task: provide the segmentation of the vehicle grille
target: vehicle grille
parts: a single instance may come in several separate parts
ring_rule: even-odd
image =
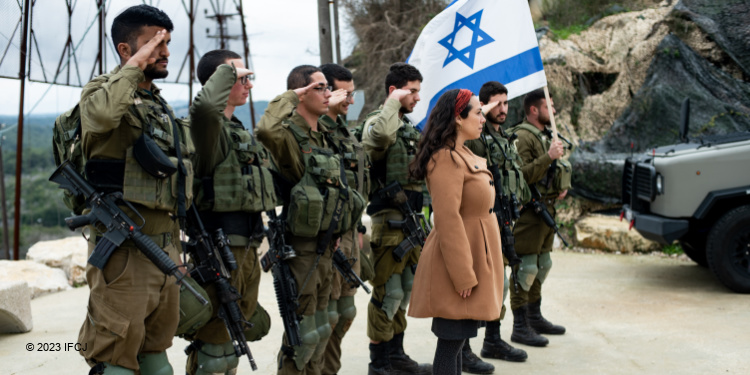
[[[656,195],[655,186],[655,180],[656,174],[655,169],[651,164],[640,163],[635,166],[634,178],[635,182],[634,187],[636,195],[639,199],[645,200],[650,202],[654,200]]]
[[[631,200],[632,198],[632,190],[634,171],[634,164],[627,158],[623,169],[622,184],[622,202],[625,204],[632,204]]]

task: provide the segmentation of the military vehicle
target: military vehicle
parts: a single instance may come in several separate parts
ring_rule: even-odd
[[[687,138],[690,102],[686,99],[682,104],[679,136],[682,143],[659,147],[644,154],[626,158],[622,181],[622,214],[639,233],[648,239],[666,244],[678,241],[687,256],[702,266],[709,267],[718,280],[734,292],[750,293],[750,131],[692,139]]]

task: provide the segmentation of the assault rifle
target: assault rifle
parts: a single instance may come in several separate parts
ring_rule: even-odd
[[[513,212],[518,211],[517,204],[507,197],[502,190],[502,175],[497,164],[493,164],[489,168],[493,176],[495,191],[495,201],[493,210],[496,214],[500,229],[502,252],[508,262],[511,269],[522,262],[514,249],[515,239],[512,230],[513,220],[517,219]],[[516,272],[512,271],[511,276],[515,285],[518,286],[518,277]]]
[[[269,250],[261,259],[262,268],[265,272],[272,271],[278,306],[283,323],[289,351],[291,347],[301,345],[299,321],[302,319],[296,313],[299,304],[297,286],[293,275],[287,261],[297,256],[292,247],[286,244],[284,237],[286,229],[286,223],[284,219],[277,216],[275,210],[270,210],[266,212],[269,218],[266,233],[269,243]],[[291,357],[293,353],[287,353]]]
[[[346,256],[340,249],[336,249],[333,254],[333,265],[341,274],[348,283],[355,287],[362,287],[365,292],[369,294],[371,293],[370,289],[366,286],[359,276],[353,271],[350,261]]]
[[[73,194],[85,196],[85,205],[92,210],[87,214],[65,218],[66,225],[72,230],[86,225],[90,225],[103,229],[102,238],[98,241],[88,261],[92,265],[103,270],[113,252],[126,240],[131,240],[140,251],[160,270],[165,274],[175,277],[178,285],[182,285],[195,296],[198,301],[204,305],[208,303],[192,286],[181,282],[186,275],[152,239],[140,231],[146,221],[131,204],[124,200],[121,192],[116,192],[105,194],[96,191],[71,165],[69,161],[65,161],[54,171],[49,180],[59,185]],[[142,224],[138,226],[117,204],[126,205],[134,214],[138,216]]]
[[[422,212],[415,213],[410,206],[406,194],[400,184],[396,180],[379,191],[380,196],[389,200],[396,205],[399,210],[404,216],[404,220],[389,220],[388,224],[390,228],[401,228],[405,235],[405,239],[393,249],[392,254],[395,260],[399,263],[403,259],[410,250],[417,246],[423,246],[427,237],[431,230],[429,223]]]
[[[228,331],[237,357],[247,355],[248,359],[253,370],[257,370],[257,366],[248,345],[244,332],[246,326],[252,327],[251,323],[246,320],[241,311],[237,301],[241,299],[239,291],[230,284],[231,272],[237,268],[236,260],[229,246],[229,241],[221,228],[214,231],[213,237],[208,234],[194,204],[187,213],[187,233],[190,239],[185,248],[197,266],[190,272],[191,276],[203,286],[214,285],[219,303],[217,316],[223,321]],[[191,350],[190,346],[186,351]]]
[[[569,247],[569,245],[559,232],[559,229],[556,223],[550,213],[548,212],[547,207],[541,200],[541,195],[536,186],[532,184],[529,185],[532,195],[532,199],[529,204],[533,210],[544,222],[548,227],[552,228],[555,233],[561,240],[566,247]]]

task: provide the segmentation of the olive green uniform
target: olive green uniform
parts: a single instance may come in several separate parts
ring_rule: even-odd
[[[514,285],[510,285],[511,305],[511,310],[539,301],[541,297],[541,286],[549,272],[552,265],[550,254],[553,245],[554,231],[545,224],[541,218],[530,209],[524,209],[514,227],[514,235],[516,240],[515,249],[522,261],[517,271],[521,289],[517,291]],[[546,178],[549,168],[553,161],[548,154],[551,141],[548,135],[537,136],[528,127],[534,126],[525,121],[508,130],[517,134],[518,138],[514,143],[523,162],[522,171],[528,184],[536,184],[542,195],[541,199],[554,219],[555,213],[554,201],[562,191],[552,186],[548,188],[539,182]]]
[[[405,236],[401,229],[388,227],[388,220],[404,220],[402,213],[378,197],[377,191],[394,181],[398,181],[409,197],[410,202],[419,201],[411,207],[416,212],[421,212],[423,181],[416,181],[408,179],[408,164],[414,158],[419,137],[419,132],[411,123],[398,117],[401,104],[397,99],[388,99],[380,109],[368,115],[362,128],[362,143],[373,164],[371,172],[373,188],[367,212],[371,217],[372,228],[371,241],[375,272],[374,278],[370,281],[373,286],[373,293],[368,309],[368,323],[367,334],[370,339],[377,342],[386,342],[405,331],[407,323],[405,315],[411,291],[415,268],[420,256],[421,247],[412,248],[400,262],[396,262],[391,251],[404,240]]]
[[[177,209],[177,173],[164,179],[156,179],[143,170],[132,155],[133,143],[146,131],[177,165],[171,110],[163,101],[156,86],[152,85],[150,90],[139,89],[137,85],[145,79],[143,71],[136,67],[126,66],[117,68],[110,74],[100,76],[87,83],[82,92],[80,106],[82,133],[82,149],[87,160],[94,165],[110,163],[118,168],[99,168],[99,172],[111,172],[107,178],[121,181],[124,199],[132,203],[145,220],[142,231],[158,244],[174,262],[179,262],[178,239],[176,235],[179,231],[178,223],[171,217]],[[80,352],[90,364],[105,362],[136,371],[144,353],[160,353],[170,347],[179,319],[179,288],[172,277],[166,276],[138,250],[132,242],[128,241],[115,250],[103,270],[87,265],[86,275],[90,290],[87,316],[80,331],[78,341],[87,349]],[[188,155],[193,149],[186,129],[181,128],[179,136],[184,165],[187,171],[186,186],[191,186],[193,173]],[[89,253],[90,255],[100,234],[93,226],[90,230]],[[188,206],[193,195],[188,188],[185,192]],[[131,210],[123,207],[126,213],[137,221]],[[86,176],[94,186],[93,173]]]
[[[260,278],[260,269],[257,250],[263,235],[262,211],[274,208],[276,201],[270,173],[261,166],[265,151],[262,147],[236,117],[228,119],[223,115],[230,92],[236,80],[236,75],[230,65],[220,65],[196,97],[190,109],[191,126],[191,135],[196,148],[196,153],[193,158],[197,182],[195,186],[196,204],[205,227],[209,233],[219,228],[223,229],[229,240],[231,250],[237,262],[237,269],[231,272],[231,283],[242,297],[237,301],[243,316],[255,326],[245,332],[247,341],[255,341],[265,336],[270,328],[270,318],[265,310],[257,303]],[[217,316],[219,303],[213,286],[207,286],[206,290],[214,307],[211,320],[191,338],[209,344],[221,344],[229,341],[230,337],[223,321]],[[235,355],[232,349],[227,355]]]
[[[337,374],[341,368],[341,343],[345,334],[349,329],[357,312],[354,303],[354,297],[358,288],[354,287],[347,282],[340,273],[334,270],[330,298],[328,308],[329,319],[333,332],[328,341],[323,359],[322,374],[327,375]],[[320,121],[329,129],[333,131],[333,138],[346,164],[346,173],[349,186],[356,188],[363,197],[367,196],[370,188],[369,175],[370,162],[361,145],[347,128],[346,120],[340,116],[335,121],[326,115],[322,115]],[[360,264],[359,234],[357,229],[352,229],[342,235],[339,247],[348,259],[355,259],[352,269],[357,275],[361,275]]]
[[[465,144],[473,153],[486,159],[488,166],[497,165],[502,174],[502,187],[504,195],[510,197],[514,195],[520,204],[526,204],[530,199],[530,191],[520,167],[523,163],[514,144],[510,143],[507,136],[501,126],[497,132],[493,125],[488,122],[485,122],[483,131],[479,139],[469,140]],[[503,304],[499,321],[505,317],[506,309],[504,302],[507,297],[509,289],[508,274],[506,271],[504,278]],[[508,262],[504,255],[503,259],[506,265]]]
[[[326,235],[338,190],[347,183],[340,178],[340,157],[334,154],[326,134],[329,130],[319,120],[318,131],[313,131],[304,118],[294,110],[299,101],[294,91],[290,90],[271,101],[257,129],[257,136],[270,153],[274,164],[280,174],[296,186],[291,191],[289,202],[285,202],[285,211],[289,230],[285,237],[287,244],[293,247],[297,256],[287,261],[298,287],[300,307],[297,312],[303,318],[300,327],[302,345],[294,348],[294,358],[289,358],[283,349],[279,352],[280,374],[317,374],[327,340],[333,332],[328,320],[327,307],[331,293],[332,271],[332,256],[335,238],[331,239],[322,255],[316,253],[319,238]],[[344,213],[337,230],[345,232],[352,228],[351,217]],[[320,209],[311,205],[320,198],[321,191],[325,191],[327,198]],[[349,203],[359,196],[359,205],[364,206],[362,199],[354,190],[348,189]],[[351,211],[347,206],[344,211]]]

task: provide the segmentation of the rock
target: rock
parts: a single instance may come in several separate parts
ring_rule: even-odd
[[[30,302],[31,298],[31,290],[26,282],[17,281],[15,282],[0,282],[0,334],[9,333],[23,333],[31,331],[33,325],[32,323],[31,306]]]
[[[40,241],[30,247],[25,258],[55,268],[59,268],[63,270],[67,276],[70,284],[75,286],[86,284],[85,273],[88,251],[88,246],[86,240],[80,236],[74,236],[52,241]]]
[[[0,260],[0,282],[12,282],[25,281],[31,289],[32,299],[45,294],[66,290],[71,288],[68,282],[68,278],[63,270],[49,267],[43,264],[28,260],[20,260],[16,261]]]
[[[597,249],[606,251],[623,253],[644,252],[659,251],[662,247],[660,244],[643,238],[636,230],[629,230],[629,225],[627,221],[620,221],[619,217],[591,214],[581,219],[575,224],[577,245],[580,247]]]

